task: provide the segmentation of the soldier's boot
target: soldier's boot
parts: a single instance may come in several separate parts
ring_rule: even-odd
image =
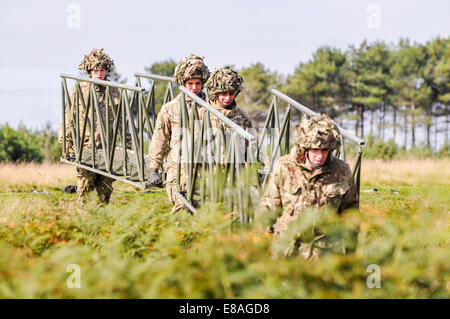
[[[169,200],[172,205],[176,205],[175,204],[176,197],[175,192],[178,191],[178,187],[176,183],[168,183],[167,181],[166,185],[166,189],[167,195]]]
[[[86,204],[88,195],[93,189],[95,181],[95,173],[93,173],[89,171],[83,169],[77,168],[77,196],[78,194],[77,205],[78,207],[82,207]]]
[[[172,213],[175,213],[181,210],[185,209],[188,213],[192,214],[192,212],[187,208],[185,206],[183,202],[177,198],[176,202],[172,210]],[[200,205],[200,203],[198,201],[194,201],[191,203],[194,208],[198,208]]]
[[[179,189],[177,183],[166,183],[166,190],[170,203],[173,205],[172,212],[173,213],[177,212],[185,208],[184,204],[175,194]]]
[[[176,198],[175,203],[173,207],[171,212],[174,213],[175,213],[184,209],[186,209],[187,211],[187,209],[182,201],[177,197]]]
[[[103,206],[108,204],[113,190],[112,184],[114,180],[110,178],[105,176],[99,175],[97,178],[95,185],[97,191],[98,201],[99,205]]]

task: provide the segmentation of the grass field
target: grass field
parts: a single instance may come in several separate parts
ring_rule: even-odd
[[[296,258],[272,258],[274,246],[271,235],[252,228],[229,229],[234,215],[213,204],[202,208],[196,217],[183,213],[172,214],[165,192],[158,188],[146,193],[116,181],[110,206],[97,207],[94,192],[85,212],[78,212],[75,205],[76,195],[62,193],[63,186],[75,183],[74,168],[66,165],[0,165],[0,298],[449,298],[450,280],[450,159],[440,160],[393,161],[389,162],[364,160],[362,166],[362,190],[377,189],[377,192],[361,192],[361,214],[352,212],[340,217],[327,218],[321,225],[344,240],[348,249],[346,254],[330,253],[315,261],[307,261]],[[369,288],[373,278],[369,265],[378,265],[380,272],[380,288]],[[75,273],[72,264],[79,270],[81,288],[70,288]]]

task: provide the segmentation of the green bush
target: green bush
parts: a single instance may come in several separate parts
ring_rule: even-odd
[[[45,158],[46,154],[45,149],[46,141],[48,138],[49,157],[49,161],[54,162],[58,161],[61,153],[61,147],[57,140],[57,136],[56,132],[45,130],[37,130],[35,131],[28,129],[22,125],[19,125],[18,129],[13,129],[7,124],[0,126],[0,162],[36,162],[41,163]]]
[[[450,157],[450,145],[449,143],[445,143],[441,148],[441,149],[437,151],[436,156],[440,158],[449,157]]]
[[[431,148],[427,147],[422,143],[409,149],[404,147],[400,147],[391,139],[387,141],[383,141],[382,139],[376,138],[372,135],[369,135],[365,140],[366,144],[363,148],[363,157],[370,159],[381,159],[385,160],[398,159],[414,159],[437,158],[450,157],[450,147],[448,144],[444,144],[440,150],[434,151]],[[347,155],[355,158],[358,147],[355,143],[348,142],[345,146]]]
[[[420,159],[431,158],[436,157],[436,155],[431,148],[427,147],[422,143],[417,146],[412,147],[408,150],[403,149],[402,147],[400,151],[398,157],[403,158],[413,158]]]
[[[365,158],[369,158],[373,159],[377,158],[385,160],[393,159],[398,152],[398,148],[392,139],[386,142],[380,139],[376,139],[370,134],[366,140],[366,146],[363,151],[363,155]]]

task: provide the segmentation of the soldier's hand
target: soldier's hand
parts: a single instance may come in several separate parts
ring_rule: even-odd
[[[67,160],[71,161],[75,161],[76,157],[75,152],[72,151],[68,152],[68,153],[66,157]]]
[[[152,170],[150,175],[149,177],[149,181],[150,185],[157,187],[162,187],[162,180],[159,174],[157,169],[153,170]]]

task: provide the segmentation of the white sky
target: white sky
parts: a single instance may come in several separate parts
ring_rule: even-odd
[[[84,55],[95,47],[103,47],[114,60],[118,71],[131,83],[134,72],[141,72],[152,63],[170,58],[177,60],[192,53],[203,56],[210,69],[232,63],[238,67],[247,66],[254,62],[262,62],[266,67],[284,74],[291,73],[300,62],[306,62],[317,48],[327,45],[344,49],[351,44],[360,44],[364,39],[397,42],[400,37],[407,37],[413,41],[424,43],[435,36],[448,37],[450,32],[450,1],[418,0],[399,1],[297,0],[273,0],[245,1],[241,0],[149,1],[128,0],[124,1],[44,1],[0,1],[0,124],[8,122],[15,127],[21,120],[26,126],[42,127],[48,119],[56,127],[60,120],[59,73],[78,74],[77,67]],[[371,28],[373,13],[370,9],[373,3],[380,11],[379,28]],[[70,28],[70,23],[76,22],[71,4],[80,9],[80,28]]]

